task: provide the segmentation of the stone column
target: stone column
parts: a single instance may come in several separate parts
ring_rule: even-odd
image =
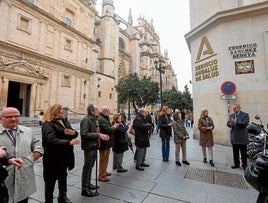
[[[8,89],[8,79],[4,77],[1,77],[0,80],[0,96],[1,94],[0,101],[0,110],[1,110],[5,107],[7,106]]]

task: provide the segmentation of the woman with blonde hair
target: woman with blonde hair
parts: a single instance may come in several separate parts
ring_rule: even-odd
[[[122,120],[122,115],[119,113],[117,113],[113,115],[112,124],[119,123],[119,127],[115,129],[113,136],[113,144],[112,148],[113,152],[113,167],[115,170],[116,168],[118,173],[122,173],[127,172],[127,169],[124,169],[122,165],[124,152],[128,150],[128,136],[127,132],[129,128],[130,122],[131,121],[127,121],[126,120],[125,125]]]
[[[58,104],[54,104],[47,110],[42,118],[42,144],[44,149],[43,160],[43,176],[45,184],[45,203],[53,203],[53,194],[56,181],[58,181],[58,187],[59,191],[58,202],[61,203],[71,203],[71,200],[66,196],[67,190],[67,170],[70,170],[74,168],[75,162],[73,149],[73,145],[81,143],[79,139],[76,139],[79,133],[73,129],[67,119],[63,118],[64,112],[62,105]]]
[[[170,112],[168,106],[163,106],[159,116],[158,122],[160,129],[160,136],[162,144],[162,148],[161,146],[162,152],[162,158],[164,162],[168,162],[169,161],[170,143],[170,138],[172,135],[172,131],[171,126],[172,124],[172,120],[170,116]]]
[[[213,150],[212,148],[214,144],[213,135],[214,124],[212,118],[208,116],[208,111],[206,108],[202,108],[201,111],[200,117],[198,121],[198,128],[200,132],[200,141],[199,143],[202,148],[203,159],[203,163],[207,163],[206,147],[208,150],[209,162],[212,167],[214,167],[213,156]]]

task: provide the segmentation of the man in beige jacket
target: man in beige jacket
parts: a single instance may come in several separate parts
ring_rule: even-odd
[[[13,164],[7,167],[9,174],[6,180],[6,184],[8,188],[9,196],[9,202],[27,203],[29,196],[36,192],[36,186],[34,170],[33,166],[36,160],[37,160],[42,156],[43,150],[40,144],[39,140],[35,139],[30,128],[24,126],[18,125],[20,117],[20,113],[18,109],[12,107],[8,107],[3,109],[0,115],[0,141],[1,145],[5,146],[7,151],[9,155],[15,157],[23,159],[24,166],[19,170]]]

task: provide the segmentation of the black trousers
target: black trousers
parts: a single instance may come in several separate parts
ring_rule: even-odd
[[[8,203],[9,197],[8,190],[4,182],[0,184],[0,203]]]
[[[96,150],[98,149],[92,149],[94,150],[90,150],[84,151],[84,164],[82,172],[82,190],[87,191],[85,190],[90,190],[91,179],[92,169],[96,160]]]
[[[49,201],[53,200],[53,195],[56,181],[58,180],[58,184],[59,196],[63,196],[66,195],[67,191],[67,167],[65,171],[61,171],[63,172],[57,176],[53,176],[53,174],[48,180],[48,177],[45,181],[45,202],[51,202]]]
[[[247,145],[238,144],[234,144],[232,145],[233,149],[233,155],[234,165],[236,166],[240,166],[239,151],[240,151],[242,163],[242,166],[247,166]]]

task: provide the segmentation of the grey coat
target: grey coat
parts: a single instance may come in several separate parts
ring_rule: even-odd
[[[36,192],[36,185],[34,171],[34,166],[33,168],[34,163],[33,152],[39,152],[43,155],[43,148],[42,148],[39,140],[36,140],[32,133],[32,129],[24,126],[18,125],[17,129],[16,140],[15,144],[7,132],[4,127],[0,123],[0,141],[1,145],[6,147],[9,156],[13,156],[22,159],[24,163],[23,167],[19,170],[13,165],[9,165],[7,168],[9,175],[6,180],[7,185],[10,197],[9,202],[17,202],[26,198]]]

